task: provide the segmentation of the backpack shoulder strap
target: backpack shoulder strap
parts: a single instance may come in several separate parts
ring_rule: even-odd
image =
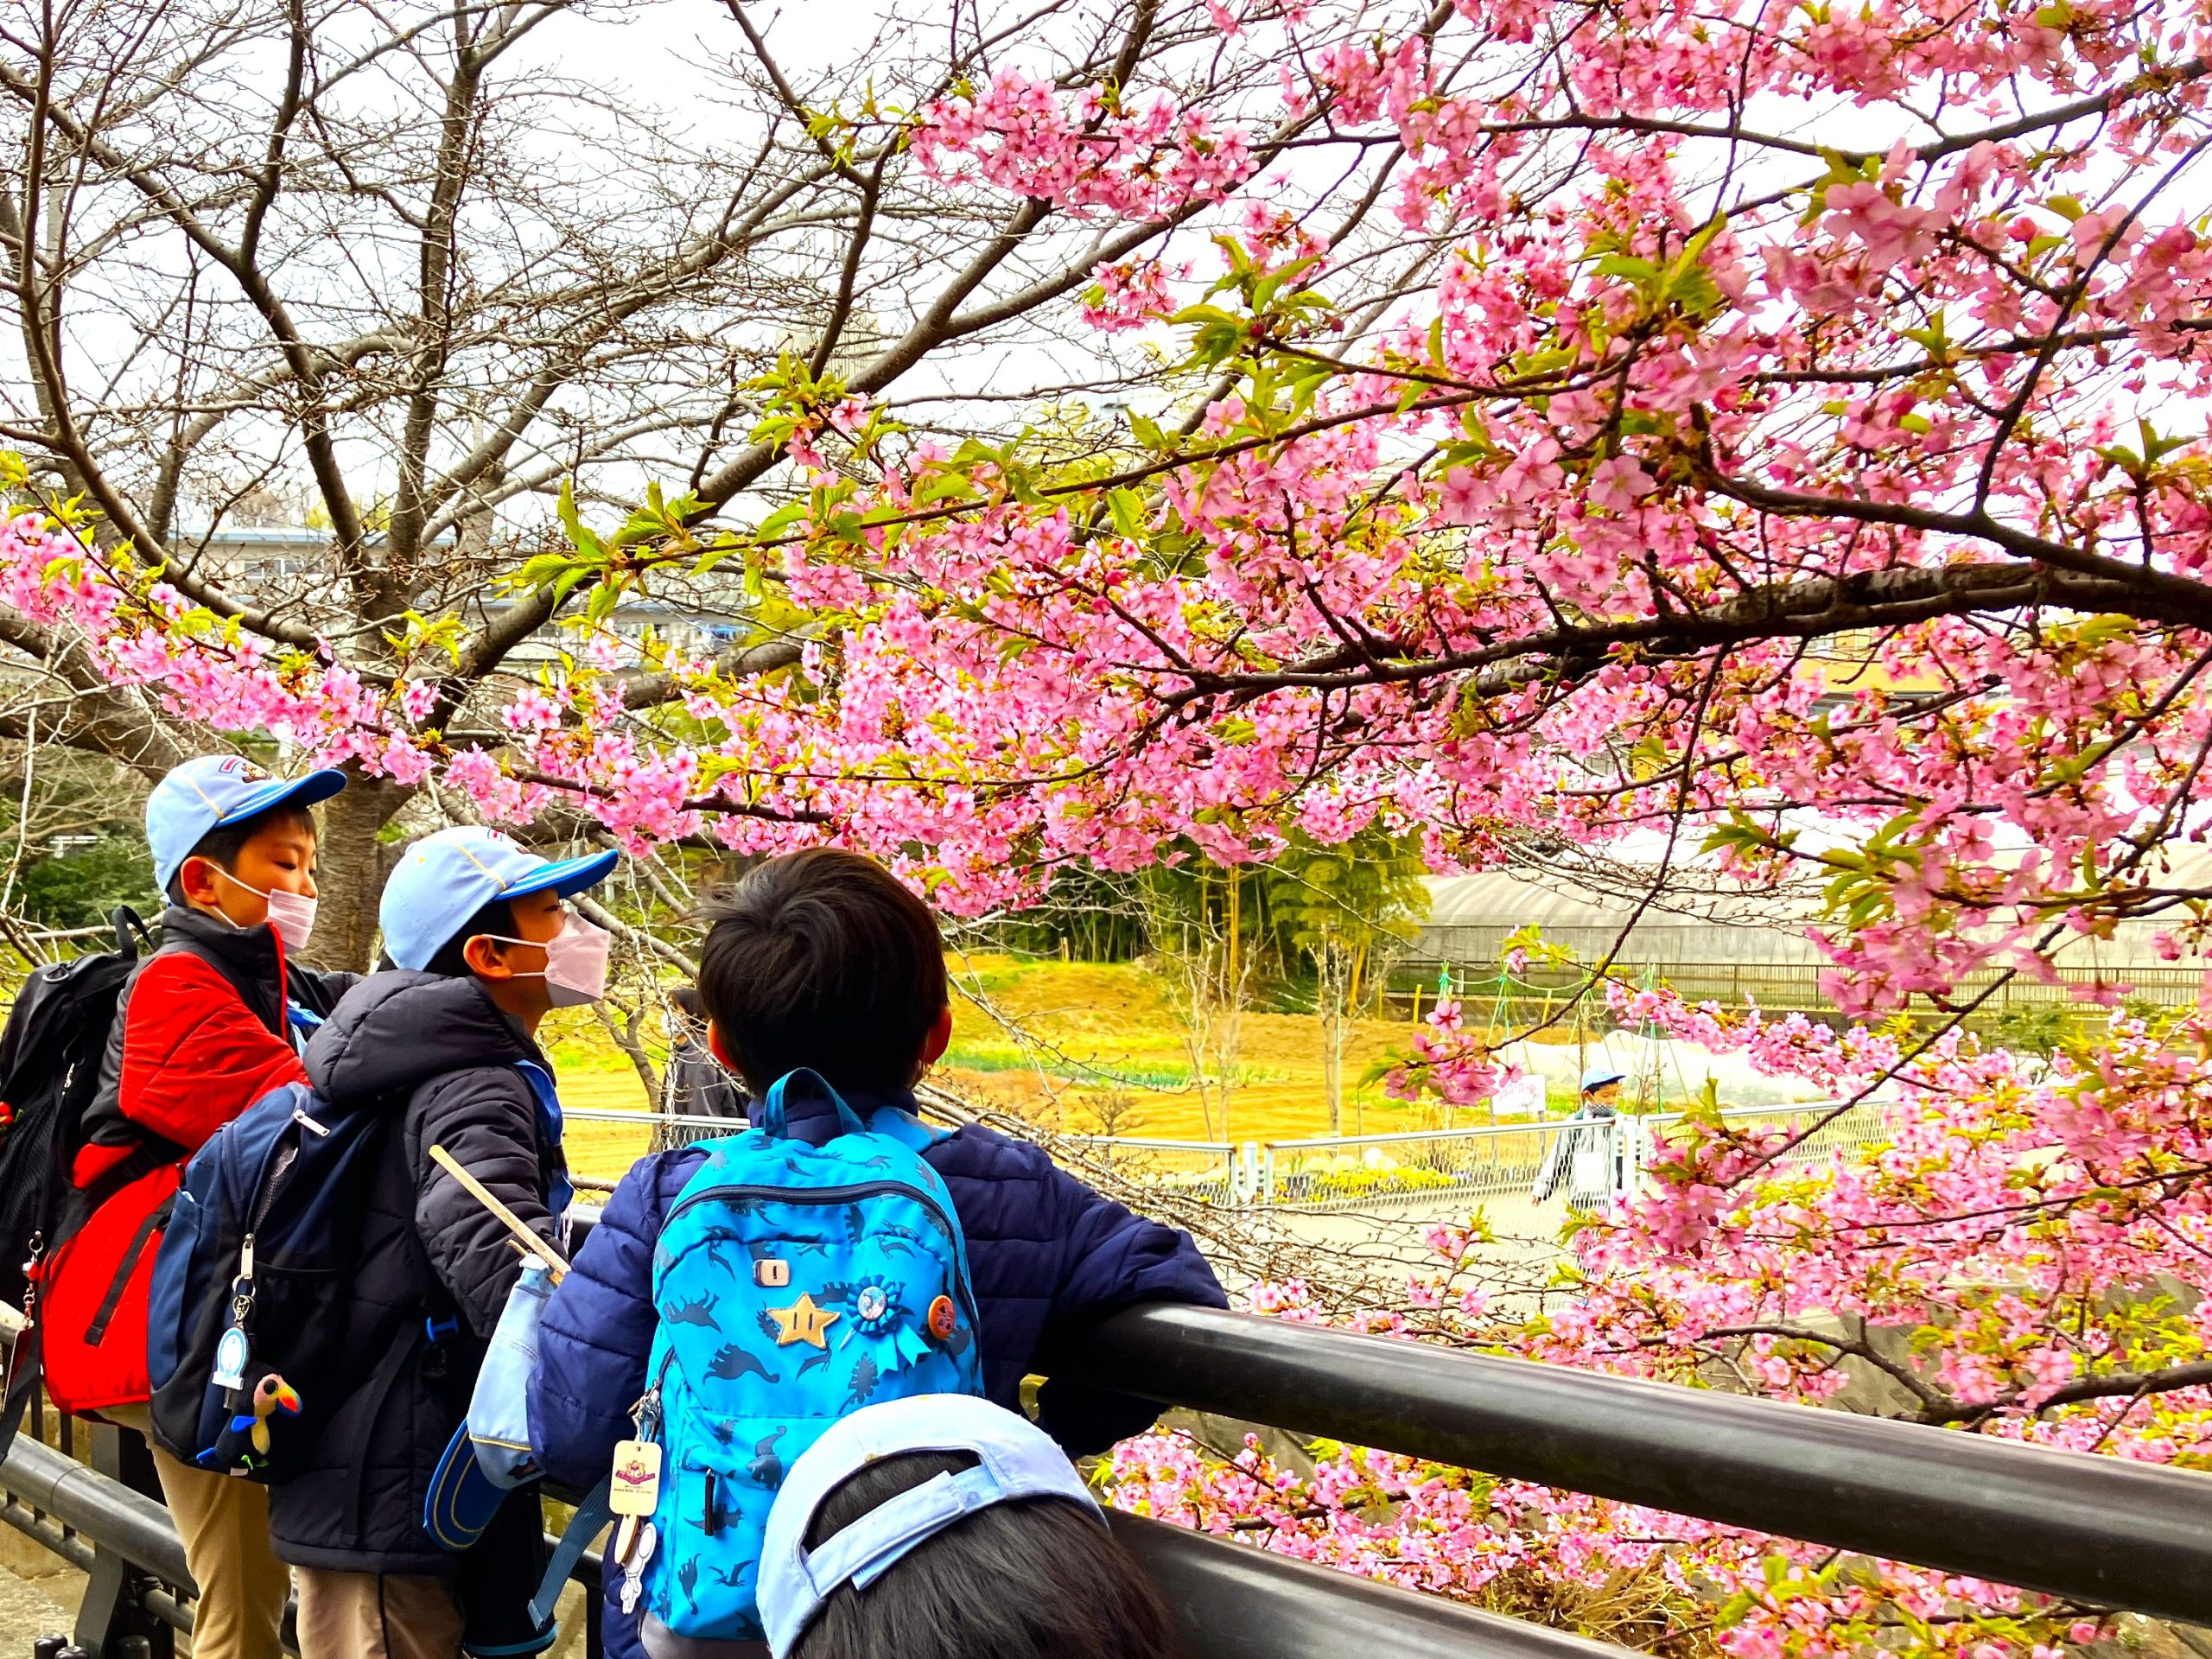
[[[130,906],[122,905],[116,907],[109,919],[114,932],[118,956],[136,963],[143,950],[153,944],[152,931]]]
[[[895,1106],[880,1107],[871,1115],[867,1126],[868,1131],[898,1142],[918,1155],[950,1135],[950,1131],[929,1125],[912,1113]]]
[[[753,1111],[752,1127],[775,1140],[790,1138],[786,1096],[795,1087],[803,1097],[811,1091],[827,1098],[836,1110],[839,1135],[864,1134],[866,1127],[857,1114],[821,1075],[809,1068],[798,1068],[777,1079]]]
[[[530,1605],[531,1617],[541,1628],[552,1621],[560,1593],[593,1539],[613,1518],[611,1505],[611,1477],[603,1477],[579,1504],[563,1533]]]

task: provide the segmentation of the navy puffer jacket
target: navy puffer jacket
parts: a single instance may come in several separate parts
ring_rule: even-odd
[[[555,1125],[518,1065],[547,1066],[543,1052],[518,1023],[496,1007],[479,981],[389,969],[356,984],[308,1044],[304,1065],[318,1094],[335,1105],[397,1113],[393,1135],[363,1195],[362,1235],[343,1338],[360,1385],[328,1421],[305,1473],[270,1490],[270,1530],[276,1555],[289,1564],[341,1571],[467,1576],[473,1560],[447,1554],[423,1529],[422,1518],[431,1472],[462,1414],[485,1345],[521,1268],[504,1225],[429,1160],[429,1147],[440,1144],[549,1243],[560,1236],[548,1197],[566,1175]]]
[[[946,1183],[964,1231],[978,1308],[985,1386],[992,1401],[1017,1410],[1024,1376],[1050,1369],[1054,1347],[1116,1309],[1154,1300],[1225,1307],[1224,1290],[1188,1235],[1139,1217],[1056,1167],[1040,1148],[969,1125],[931,1143],[922,1154]],[[554,1480],[584,1491],[607,1474],[615,1445],[632,1432],[628,1412],[643,1394],[657,1315],[651,1294],[653,1255],[664,1216],[707,1153],[687,1147],[642,1159],[622,1181],[545,1311],[528,1406],[532,1437],[542,1465]],[[1039,1395],[1039,1421],[1072,1457],[1088,1455],[1149,1427],[1159,1410],[1151,1402],[1088,1386],[1055,1370]],[[609,1659],[642,1659],[637,1617],[625,1618],[609,1594],[604,1625]],[[819,1098],[791,1103],[791,1133],[811,1140],[808,1120],[835,1109]],[[866,1117],[886,1104],[912,1108],[912,1098],[849,1101]]]

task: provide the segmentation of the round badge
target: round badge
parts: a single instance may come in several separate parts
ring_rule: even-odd
[[[887,1295],[882,1287],[871,1285],[864,1287],[858,1293],[855,1300],[855,1308],[858,1317],[864,1321],[873,1322],[880,1319],[887,1310],[888,1303]]]
[[[950,1337],[957,1325],[957,1308],[948,1296],[939,1296],[931,1303],[927,1314],[928,1329],[936,1339],[943,1341]]]

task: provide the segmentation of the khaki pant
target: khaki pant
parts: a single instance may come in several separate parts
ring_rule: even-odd
[[[289,1569],[275,1557],[270,1543],[267,1489],[257,1483],[192,1467],[152,1445],[153,1458],[165,1499],[181,1535],[189,1570],[199,1590],[191,1646],[194,1659],[281,1659],[280,1623],[290,1588]],[[100,1414],[151,1440],[148,1407],[142,1405],[105,1410]]]
[[[354,1573],[304,1567],[296,1570],[299,1586],[298,1631],[301,1659],[458,1659],[463,1632],[463,1614],[448,1582],[437,1577]]]

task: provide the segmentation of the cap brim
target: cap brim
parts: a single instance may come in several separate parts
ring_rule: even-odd
[[[273,779],[251,791],[216,820],[215,828],[236,823],[288,802],[302,806],[312,805],[335,795],[346,787],[349,779],[342,771],[325,767],[294,779]]]
[[[548,890],[564,899],[593,887],[603,881],[620,861],[620,853],[611,850],[552,863],[500,889],[500,898],[513,898]]]
[[[423,1526],[442,1548],[456,1552],[469,1548],[489,1526],[507,1496],[507,1491],[495,1484],[481,1468],[464,1423],[448,1444],[431,1477],[423,1514]]]

